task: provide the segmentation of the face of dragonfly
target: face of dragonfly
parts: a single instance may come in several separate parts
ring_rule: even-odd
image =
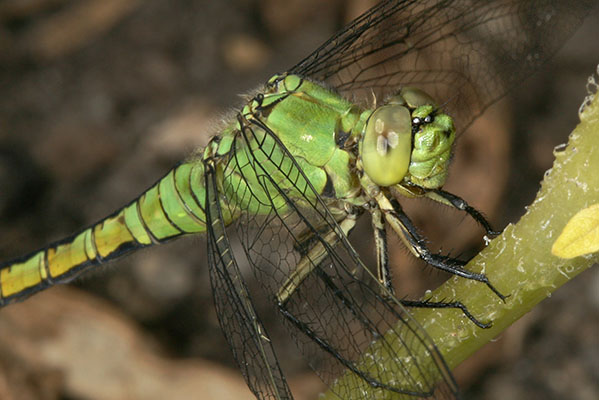
[[[361,160],[364,171],[373,182],[380,186],[390,186],[402,183],[415,185],[428,189],[434,189],[442,187],[446,180],[452,148],[455,137],[455,128],[451,117],[437,110],[433,98],[418,88],[404,88],[398,95],[391,97],[386,104],[374,110],[366,123],[360,147]]]

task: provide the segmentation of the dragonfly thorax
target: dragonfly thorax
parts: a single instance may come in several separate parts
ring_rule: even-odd
[[[427,188],[439,188],[444,184],[450,159],[452,146],[455,138],[455,130],[452,119],[447,114],[439,113],[433,99],[423,91],[413,88],[404,88],[399,94],[390,98],[387,103],[375,109],[369,117],[365,125],[360,146],[360,154],[363,170],[375,184],[385,187],[403,183],[407,183]]]

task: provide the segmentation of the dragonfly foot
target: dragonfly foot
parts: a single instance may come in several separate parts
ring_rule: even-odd
[[[452,308],[461,310],[464,315],[478,327],[483,329],[487,329],[492,326],[492,322],[483,323],[470,313],[466,306],[462,303],[458,301],[447,302],[445,301],[434,302],[426,300],[420,301],[400,300],[401,304],[407,307],[420,308]]]

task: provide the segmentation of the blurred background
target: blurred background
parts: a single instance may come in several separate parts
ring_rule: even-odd
[[[295,64],[341,27],[376,2],[369,0],[225,0],[2,0],[0,4],[0,261],[16,257],[77,231],[130,201],[196,148],[205,145],[224,116],[244,103],[241,95]],[[0,399],[232,399],[253,398],[234,363],[212,305],[204,239],[189,237],[124,258],[65,287],[55,288],[0,311]],[[545,69],[486,112],[460,139],[446,189],[457,194],[488,216],[496,229],[518,220],[533,199],[543,175],[553,162],[553,147],[563,143],[578,120],[577,111],[586,93],[586,78],[595,71],[599,56],[599,20],[596,11]],[[599,274],[596,267],[568,283],[455,371],[467,399],[595,399],[599,397]],[[469,257],[482,247],[482,231],[462,216],[433,204],[407,201],[404,208],[436,248]],[[394,283],[400,294],[416,299],[448,277],[411,258],[396,238],[391,238]],[[280,354],[290,371],[288,378],[299,399],[313,399],[324,387],[289,345],[288,353]],[[372,258],[372,242],[361,244],[361,251]],[[283,330],[273,333],[273,340],[284,340],[289,335]]]

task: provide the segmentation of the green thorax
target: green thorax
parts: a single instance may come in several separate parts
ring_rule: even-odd
[[[236,120],[208,145],[203,156],[217,160],[217,172],[223,200],[232,208],[254,214],[264,214],[270,211],[270,206],[285,208],[285,199],[277,192],[284,191],[293,201],[313,201],[314,193],[306,188],[305,176],[318,194],[326,199],[355,203],[364,191],[364,178],[378,186],[413,185],[429,188],[441,187],[445,180],[455,134],[451,118],[437,111],[430,98],[414,89],[403,92],[392,98],[385,104],[374,109],[363,109],[321,85],[294,75],[277,75],[270,79],[264,91],[248,102]],[[376,166],[383,158],[382,172],[392,171],[391,178],[378,179]],[[289,177],[297,169],[293,159],[305,174]],[[368,146],[374,146],[374,162],[368,152]],[[283,144],[288,153],[277,143],[277,139]],[[376,167],[363,168],[368,163]]]
[[[211,157],[217,160],[217,172],[225,200],[229,205],[254,214],[264,214],[270,211],[268,205],[273,198],[276,207],[284,207],[284,198],[276,195],[278,190],[283,190],[292,200],[300,202],[305,195],[309,201],[314,199],[312,190],[306,190],[305,176],[320,196],[334,200],[354,198],[360,190],[359,180],[355,172],[355,151],[338,146],[339,135],[353,130],[360,118],[361,110],[335,93],[310,81],[292,75],[284,77],[275,77],[270,80],[264,92],[252,99],[242,110],[237,120],[226,128],[218,138],[213,139],[205,151],[204,157]],[[278,138],[288,152],[276,143]],[[303,175],[297,173],[296,165],[301,168]]]

